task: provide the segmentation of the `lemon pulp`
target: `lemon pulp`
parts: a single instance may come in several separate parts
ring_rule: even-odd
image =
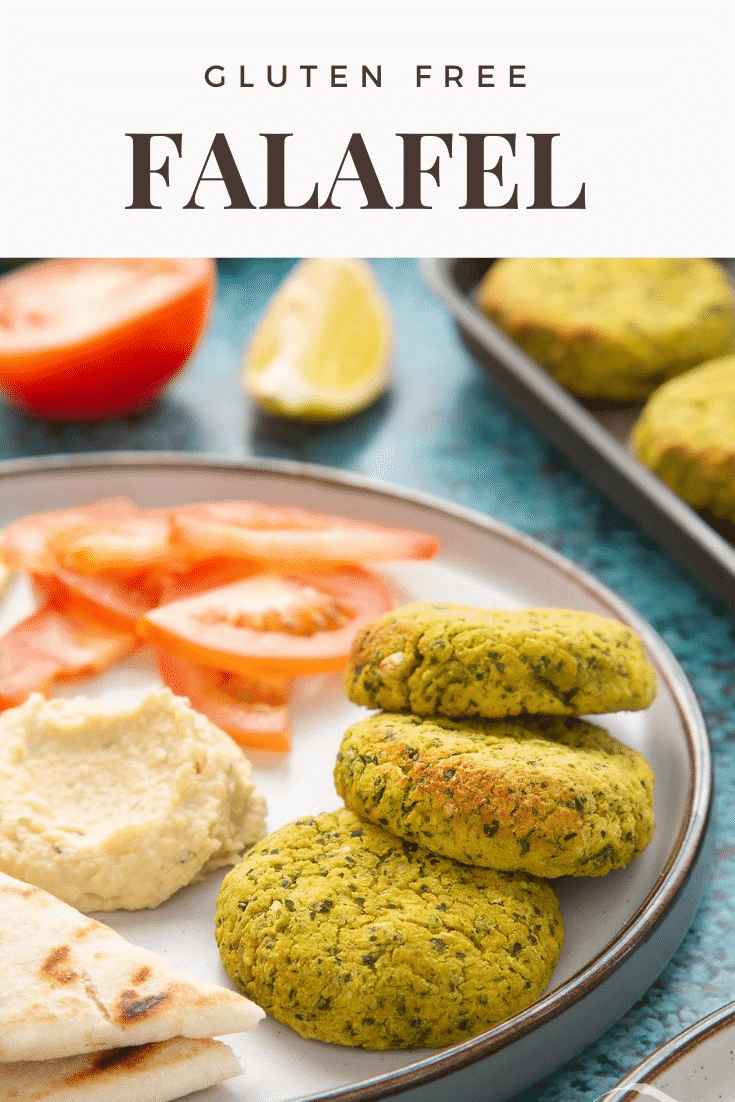
[[[344,418],[370,405],[387,386],[391,341],[390,313],[368,263],[354,259],[308,259],[300,262],[273,296],[245,352],[242,377],[249,395],[263,408],[278,415],[317,421]]]

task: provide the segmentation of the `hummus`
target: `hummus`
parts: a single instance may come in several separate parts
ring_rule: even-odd
[[[166,689],[154,691],[138,704],[120,707],[84,698],[46,700],[38,694],[0,716],[0,870],[48,891],[84,912],[156,907],[176,891],[211,870],[235,862],[245,849],[265,833],[265,801],[252,780],[250,764],[238,746],[214,725]]]

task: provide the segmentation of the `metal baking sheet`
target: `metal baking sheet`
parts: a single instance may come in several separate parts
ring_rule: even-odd
[[[422,261],[423,276],[430,287],[451,309],[463,340],[492,378],[497,389],[540,430],[596,486],[729,607],[735,611],[735,547],[731,541],[735,528],[697,513],[634,457],[627,445],[627,437],[640,407],[618,407],[583,404],[560,385],[534,360],[484,315],[476,303],[475,289],[495,258],[436,258]],[[731,276],[735,275],[735,260],[720,260]]]

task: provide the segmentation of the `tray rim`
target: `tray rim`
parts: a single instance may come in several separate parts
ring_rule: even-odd
[[[470,258],[447,258],[423,258],[420,262],[421,274],[432,292],[450,308],[461,334],[469,333],[487,352],[501,362],[506,386],[514,391],[511,401],[595,486],[644,529],[666,551],[735,612],[735,548],[678,495],[626,450],[571,393],[556,382],[541,366],[500,329],[457,287],[452,266]],[[520,408],[520,396],[527,400],[530,408]]]
[[[659,677],[664,679],[680,716],[691,767],[691,788],[686,819],[673,846],[667,863],[639,908],[608,945],[567,981],[515,1017],[511,1030],[505,1022],[467,1041],[399,1068],[358,1082],[301,1097],[293,1102],[362,1102],[389,1097],[428,1084],[473,1065],[529,1035],[581,1001],[615,973],[649,939],[666,918],[706,859],[713,798],[713,762],[706,725],[694,691],[680,664],[658,633],[624,598],[569,559],[504,522],[430,494],[329,467],[287,460],[221,456],[205,453],[113,451],[55,455],[0,461],[0,490],[5,480],[19,476],[128,470],[210,470],[234,474],[271,475],[345,489],[352,489],[417,505],[474,526],[544,561],[581,587],[638,631],[654,656]],[[704,891],[704,881],[695,894],[693,911],[668,960],[689,928]]]

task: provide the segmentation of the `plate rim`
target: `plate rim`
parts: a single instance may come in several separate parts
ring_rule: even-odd
[[[707,1015],[662,1044],[646,1057],[615,1086],[608,1089],[598,1102],[634,1102],[631,1096],[619,1092],[632,1090],[637,1083],[643,1084],[651,1074],[659,1075],[675,1065],[682,1059],[724,1028],[735,1024],[735,1000]]]
[[[658,674],[666,683],[682,722],[691,769],[688,812],[665,866],[643,901],[612,941],[564,983],[509,1020],[475,1037],[402,1067],[357,1082],[298,1097],[297,1102],[370,1102],[430,1083],[476,1063],[522,1039],[580,1001],[613,974],[653,934],[682,893],[697,867],[706,843],[713,798],[713,763],[707,728],[694,691],[680,664],[659,634],[624,598],[570,559],[502,521],[481,512],[422,491],[383,482],[355,472],[285,459],[171,451],[107,451],[0,460],[0,484],[13,477],[88,471],[100,473],[134,469],[205,470],[235,474],[272,475],[344,489],[351,489],[429,509],[482,530],[544,561],[609,608],[612,613],[638,631],[655,660]]]

